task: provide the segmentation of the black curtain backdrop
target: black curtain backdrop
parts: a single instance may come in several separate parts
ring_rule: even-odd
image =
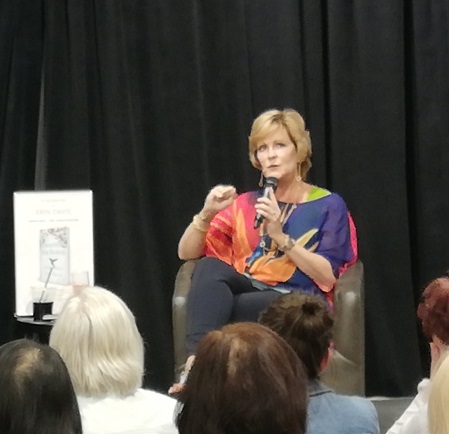
[[[366,270],[366,365],[368,395],[412,395],[419,379],[428,370],[428,352],[421,336],[415,313],[423,285],[449,268],[449,201],[447,197],[449,149],[444,140],[448,137],[449,80],[449,1],[337,0],[136,0],[131,2],[116,0],[0,0],[0,289],[0,343],[14,338],[14,255],[12,193],[18,190],[91,188],[94,193],[96,283],[109,288],[123,297],[135,314],[147,346],[146,385],[164,391],[173,380],[171,301],[175,275],[180,263],[176,255],[178,239],[194,213],[198,211],[208,190],[217,183],[233,183],[241,192],[255,187],[259,177],[248,161],[247,138],[253,117],[267,108],[293,107],[304,115],[312,136],[314,157],[311,181],[343,195],[358,226],[360,254]]]

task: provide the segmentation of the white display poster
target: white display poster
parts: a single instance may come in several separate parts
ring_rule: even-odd
[[[53,301],[53,314],[58,314],[64,302],[72,292],[72,285],[80,285],[75,280],[82,276],[86,281],[81,284],[94,284],[93,218],[92,190],[72,191],[14,192],[14,210],[16,309],[16,316],[28,316],[33,314],[33,302]]]

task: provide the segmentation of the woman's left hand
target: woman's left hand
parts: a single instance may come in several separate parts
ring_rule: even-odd
[[[281,215],[281,211],[277,202],[276,198],[272,189],[270,188],[269,197],[262,197],[258,198],[255,205],[256,213],[261,214],[264,218],[264,226],[267,234],[273,239],[283,234],[282,228]]]

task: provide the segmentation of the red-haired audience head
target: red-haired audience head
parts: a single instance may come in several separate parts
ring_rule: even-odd
[[[177,423],[180,434],[208,434],[212,433],[231,434],[305,434],[307,399],[307,379],[301,362],[286,342],[275,333],[263,326],[255,323],[238,323],[225,326],[221,330],[211,332],[202,339],[197,350],[195,362],[191,370],[186,384],[179,397],[180,407]]]
[[[422,324],[422,328],[425,335],[430,339],[436,337],[444,343],[449,345],[449,277],[441,277],[434,280],[424,289],[421,302],[418,307],[417,314]]]

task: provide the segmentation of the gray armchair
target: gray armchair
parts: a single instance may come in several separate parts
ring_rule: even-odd
[[[321,376],[322,381],[338,393],[364,395],[365,390],[364,311],[364,287],[363,264],[358,260],[339,278],[336,284],[334,297],[335,317],[334,339],[335,353],[326,369]],[[185,346],[186,326],[186,301],[190,286],[191,277],[195,266],[196,261],[187,261],[180,268],[176,276],[174,293],[172,301],[173,305],[173,334],[174,340],[175,374],[179,374],[187,357]]]

